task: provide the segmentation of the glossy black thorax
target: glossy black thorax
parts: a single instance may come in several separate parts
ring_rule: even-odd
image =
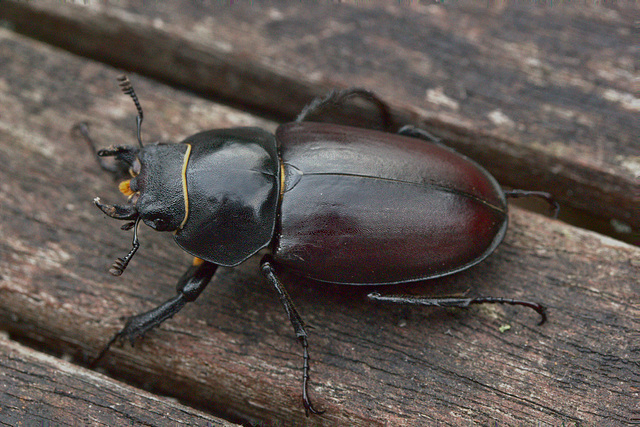
[[[195,256],[222,266],[237,265],[269,244],[274,232],[278,203],[280,172],[276,140],[272,134],[257,128],[235,128],[201,132],[186,139],[180,145],[191,145],[185,176],[188,199],[186,221],[175,233],[175,240],[180,247]]]

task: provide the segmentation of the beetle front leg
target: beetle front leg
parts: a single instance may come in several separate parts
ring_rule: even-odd
[[[98,156],[98,150],[93,139],[90,135],[88,122],[81,122],[74,125],[71,131],[73,136],[77,138],[82,138],[87,143],[100,167],[100,168],[109,173],[116,179],[122,179],[130,176],[129,173],[129,166],[126,162],[117,160],[113,162],[109,162],[103,157]]]
[[[458,297],[437,297],[433,298],[408,295],[382,295],[376,291],[368,295],[368,298],[372,300],[405,304],[420,305],[442,307],[451,307],[466,308],[474,304],[488,304],[486,303],[517,305],[528,307],[536,311],[542,317],[538,325],[542,325],[547,320],[546,312],[546,308],[540,304],[535,302],[496,297],[456,298]]]
[[[301,344],[303,349],[303,403],[307,417],[310,412],[314,414],[321,414],[325,411],[319,411],[314,408],[308,395],[308,386],[310,366],[308,348],[307,334],[304,328],[304,323],[294,306],[287,292],[276,274],[272,259],[268,254],[261,260],[261,271],[268,283],[272,285],[276,290],[282,304],[293,327],[297,338]]]
[[[185,272],[176,285],[177,295],[159,306],[149,311],[130,317],[123,328],[115,334],[92,363],[91,366],[95,367],[105,355],[114,342],[120,339],[128,339],[133,347],[136,338],[141,337],[148,331],[158,326],[166,320],[172,317],[177,313],[189,302],[195,301],[210,281],[218,266],[215,264],[200,260],[196,258],[193,265]]]

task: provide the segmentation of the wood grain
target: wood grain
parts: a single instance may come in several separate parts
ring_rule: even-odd
[[[640,10],[632,4],[618,3],[610,7],[536,7],[498,3],[493,8],[466,3],[452,5],[390,5],[384,2],[361,2],[351,5],[309,5],[274,2],[243,7],[222,7],[200,2],[190,3],[158,2],[141,6],[136,2],[118,2],[118,7],[95,5],[91,7],[62,7],[55,1],[45,4],[1,2],[0,14],[13,29],[79,54],[199,92],[291,119],[311,98],[333,87],[364,86],[375,90],[392,104],[398,123],[410,122],[425,126],[462,152],[478,160],[506,186],[552,191],[563,204],[640,228],[640,152],[637,138],[640,120],[636,87],[638,80],[636,30]]]
[[[46,425],[190,425],[232,426],[236,425],[200,412],[180,404],[169,398],[164,398],[148,393],[54,357],[40,353],[2,337],[0,341],[0,372],[2,376],[2,384],[0,388],[0,403],[2,423],[6,425],[40,424]]]
[[[451,277],[401,290],[434,295],[461,292],[539,300],[549,306],[549,323],[537,327],[534,313],[509,307],[478,307],[462,312],[369,304],[365,299],[366,290],[323,285],[285,276],[289,292],[311,329],[312,399],[327,413],[307,420],[300,404],[301,352],[274,292],[261,281],[257,257],[234,269],[222,269],[200,299],[135,346],[115,346],[101,369],[134,385],[173,397],[229,419],[272,424],[375,425],[389,424],[614,425],[637,422],[640,381],[638,353],[640,317],[638,248],[534,214],[512,208],[508,235],[495,254],[476,268]],[[69,133],[75,122],[90,121],[94,137],[105,145],[134,142],[134,108],[116,87],[117,70],[59,51],[2,29],[0,36],[3,111],[0,121],[0,327],[16,338],[35,342],[57,354],[69,354],[77,363],[86,363],[122,324],[121,317],[149,309],[173,295],[174,283],[190,260],[165,235],[145,229],[141,231],[142,248],[122,278],[112,278],[105,272],[112,261],[129,250],[131,234],[118,230],[119,224],[99,213],[90,201],[97,195],[111,202],[120,200],[115,183],[98,169],[87,148]],[[201,129],[254,124],[273,130],[275,125],[136,76],[131,76],[146,113],[143,133],[145,140],[178,140]]]

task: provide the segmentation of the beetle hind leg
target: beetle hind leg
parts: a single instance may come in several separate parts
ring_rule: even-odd
[[[541,198],[549,204],[550,211],[553,218],[557,218],[560,210],[560,205],[555,199],[553,195],[547,192],[541,191],[534,191],[526,190],[514,189],[504,191],[506,197],[509,198],[536,197]]]
[[[542,191],[532,191],[526,190],[514,189],[512,190],[505,190],[504,193],[507,198],[537,197],[542,199],[548,203],[550,207],[550,212],[553,218],[557,218],[561,207],[552,194]],[[446,147],[451,150],[454,149],[444,144],[441,139],[437,137],[425,130],[412,125],[405,125],[398,130],[397,134],[419,139]]]
[[[540,315],[541,319],[538,325],[542,325],[547,319],[546,308],[540,304],[535,302],[496,297],[457,298],[455,297],[439,297],[433,298],[408,295],[382,295],[376,291],[368,295],[369,299],[377,301],[429,306],[440,307],[452,307],[465,308],[475,304],[504,304],[524,306],[533,309]]]
[[[301,344],[303,349],[303,403],[306,415],[309,416],[309,413],[318,414],[325,412],[314,409],[308,394],[308,387],[310,367],[310,357],[308,351],[308,345],[307,334],[304,327],[304,323],[294,306],[286,290],[277,276],[270,256],[266,255],[261,262],[261,271],[269,284],[275,288],[282,304],[293,327],[297,338]]]
[[[91,364],[91,367],[95,367],[106,354],[111,346],[117,341],[121,339],[128,339],[132,346],[136,339],[143,336],[148,331],[158,326],[166,320],[172,317],[177,313],[189,302],[195,301],[210,281],[217,268],[217,265],[197,259],[194,263],[183,275],[178,282],[176,289],[178,294],[152,310],[130,317],[126,322],[124,327],[114,335]]]

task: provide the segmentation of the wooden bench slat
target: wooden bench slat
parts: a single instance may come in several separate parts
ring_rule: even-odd
[[[640,249],[514,207],[506,240],[486,262],[461,274],[408,288],[414,293],[438,295],[459,292],[540,300],[549,306],[550,322],[538,328],[534,313],[509,307],[478,307],[462,312],[368,304],[363,289],[316,284],[286,275],[288,289],[304,319],[312,326],[310,341],[312,364],[311,394],[317,405],[327,410],[323,416],[306,419],[300,403],[301,352],[275,293],[260,279],[257,257],[234,269],[222,269],[198,301],[146,337],[137,347],[115,346],[102,368],[119,377],[226,417],[254,421],[340,425],[467,423],[527,424],[532,420],[544,424],[620,424],[638,418],[637,332],[640,328],[638,289]],[[114,182],[98,169],[85,144],[70,137],[70,128],[79,121],[90,120],[94,137],[103,144],[134,143],[134,106],[116,87],[117,71],[0,30],[3,82],[0,91],[4,109],[0,125],[0,326],[14,336],[37,341],[59,353],[68,353],[79,361],[91,359],[122,324],[121,318],[153,307],[174,294],[174,284],[190,259],[173,244],[169,236],[141,229],[142,247],[123,276],[116,279],[105,273],[112,261],[129,250],[131,234],[97,211],[91,201],[97,194],[114,203],[121,199]],[[145,140],[178,140],[200,129],[253,124],[273,129],[271,124],[138,77],[133,81],[146,113],[143,133]],[[500,327],[508,324],[512,328],[501,334]]]
[[[545,190],[553,193],[565,204],[607,219],[614,218],[636,228],[640,227],[640,155],[636,133],[640,125],[637,95],[631,89],[638,80],[635,29],[639,11],[632,5],[614,8],[534,7],[498,7],[491,9],[470,4],[457,7],[435,5],[411,8],[370,3],[337,7],[331,5],[308,7],[304,4],[254,5],[249,9],[168,3],[142,6],[120,2],[120,7],[61,7],[59,3],[16,3],[8,1],[0,3],[0,14],[15,30],[79,54],[194,90],[203,94],[291,118],[311,99],[331,87],[362,86],[374,89],[390,102],[400,122],[412,122],[427,126],[453,146],[484,164],[503,184],[518,188]]]
[[[38,352],[0,336],[0,374],[2,378],[0,389],[0,416],[5,425],[15,425],[34,424],[49,425],[182,425],[186,424],[220,426],[232,426],[236,425],[182,405],[169,398],[164,398],[121,383],[105,376],[70,363],[58,358]]]

